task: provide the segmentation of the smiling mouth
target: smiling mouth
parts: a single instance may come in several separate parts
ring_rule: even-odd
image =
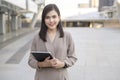
[[[48,25],[50,26],[54,26],[56,24],[54,23],[50,24]]]

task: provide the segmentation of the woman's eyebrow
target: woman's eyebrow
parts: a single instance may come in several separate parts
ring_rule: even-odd
[[[46,18],[52,17],[56,17],[56,15],[51,15],[53,16],[46,16]]]

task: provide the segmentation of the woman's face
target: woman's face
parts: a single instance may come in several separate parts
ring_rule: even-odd
[[[45,23],[49,30],[56,30],[57,28],[57,26],[60,20],[60,16],[58,16],[57,12],[54,10],[51,11],[46,14],[45,21]]]

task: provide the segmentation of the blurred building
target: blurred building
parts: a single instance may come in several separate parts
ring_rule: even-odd
[[[21,28],[22,26],[22,19],[26,18],[25,17],[24,14],[29,13],[37,13],[37,4],[31,0],[16,0],[18,1],[12,0],[0,0],[0,34],[5,34],[10,32],[15,31]]]
[[[102,27],[120,27],[119,24],[120,26],[120,0],[89,0],[89,3],[84,3],[86,4],[82,3],[78,4],[78,6],[80,9],[84,8],[84,11],[86,7],[86,11],[87,11],[93,8],[94,10],[96,7],[97,11],[89,12],[84,14],[80,14],[69,17],[63,20],[64,27],[65,26],[73,26],[80,27],[78,26],[83,27],[99,27],[97,28]]]
[[[99,6],[99,0],[89,0],[89,7],[92,8],[98,8]]]
[[[113,6],[113,5],[115,1],[116,0],[99,0],[99,11],[101,11],[104,6]]]
[[[80,3],[78,4],[78,8],[98,8],[99,6],[99,0],[89,0],[89,2],[87,3]]]
[[[15,31],[21,28],[22,28],[23,24],[22,26],[23,22],[27,23],[25,22],[30,22],[29,18],[26,17],[26,14],[31,13],[33,14],[33,18],[31,23],[33,24],[31,25],[35,25],[35,24],[37,20],[38,19],[36,19],[38,15],[42,4],[44,4],[44,1],[46,0],[16,0],[18,1],[14,0],[0,0],[0,34],[5,34],[10,32]]]
[[[89,8],[89,4],[87,3],[81,3],[83,4],[78,4],[78,8]]]
[[[113,18],[120,19],[120,0],[106,0],[105,2],[101,0],[100,1],[99,6],[100,4],[99,9],[99,10],[101,14],[102,15],[108,18]]]

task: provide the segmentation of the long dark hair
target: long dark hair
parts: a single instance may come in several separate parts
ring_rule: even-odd
[[[47,14],[48,13],[53,10],[55,10],[57,12],[58,16],[60,16],[60,12],[58,8],[55,4],[49,4],[45,6],[43,10],[42,15],[41,28],[39,32],[39,36],[44,42],[48,41],[46,39],[47,29],[48,29],[45,23],[45,18]],[[60,20],[57,26],[57,29],[60,33],[60,38],[65,36],[64,35],[64,34],[62,26],[61,20]]]

